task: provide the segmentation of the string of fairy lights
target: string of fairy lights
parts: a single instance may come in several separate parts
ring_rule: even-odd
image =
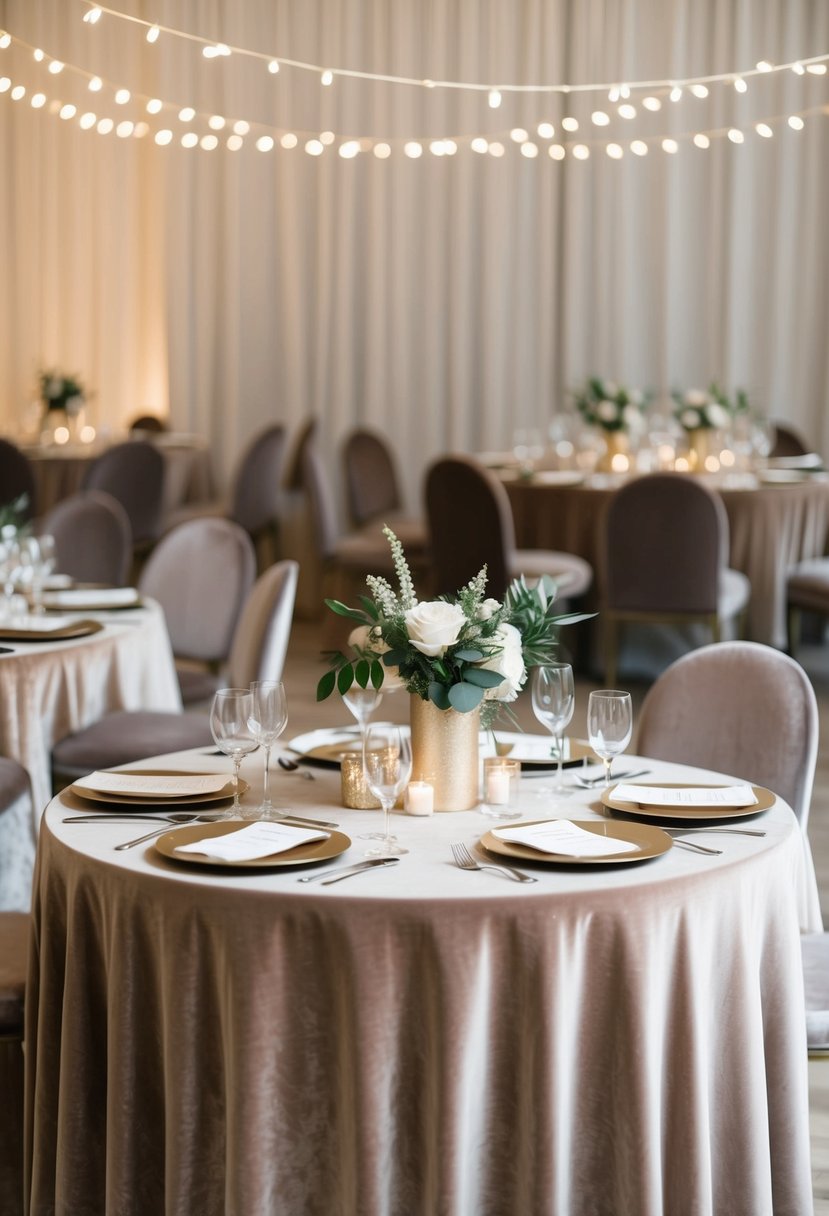
[[[533,85],[420,79],[319,65],[220,43],[190,32],[154,23],[87,0],[79,0],[85,7],[83,22],[93,28],[104,16],[143,28],[147,43],[154,45],[164,36],[199,44],[204,59],[219,59],[235,55],[263,61],[272,76],[285,67],[318,74],[321,88],[330,88],[339,76],[430,89],[462,89],[486,94],[490,108],[497,109],[505,93],[571,94],[606,93],[608,108],[594,108],[586,118],[567,113],[556,124],[542,119],[532,131],[519,126],[491,134],[459,134],[438,138],[383,138],[284,128],[254,120],[211,113],[189,105],[143,94],[57,58],[6,31],[0,31],[0,53],[15,47],[44,69],[44,87],[31,90],[10,75],[0,74],[0,95],[77,124],[81,130],[128,139],[150,138],[159,147],[174,145],[189,149],[238,151],[247,145],[263,153],[301,148],[312,158],[333,153],[346,160],[367,154],[380,161],[398,154],[414,160],[424,156],[451,157],[461,149],[498,159],[514,151],[531,161],[545,155],[554,161],[587,161],[593,154],[618,161],[630,155],[641,159],[653,151],[675,156],[684,146],[703,151],[719,140],[738,145],[753,139],[770,140],[778,133],[803,131],[808,119],[829,113],[829,105],[818,105],[741,124],[680,132],[609,138],[606,130],[617,117],[624,126],[645,111],[654,114],[689,97],[700,101],[710,95],[710,86],[723,86],[745,95],[750,78],[785,72],[816,77],[826,76],[829,53],[780,64],[761,61],[753,68],[698,77],[581,84],[555,83]],[[65,74],[79,78],[90,97],[90,109],[54,95],[55,84]]]

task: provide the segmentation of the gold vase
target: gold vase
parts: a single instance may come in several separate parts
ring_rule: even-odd
[[[598,472],[625,472],[628,466],[629,440],[627,432],[620,430],[611,431],[605,430],[601,433],[606,446],[605,453],[598,459],[596,467]],[[613,460],[618,456],[625,456],[624,468],[620,470]]]
[[[714,450],[713,438],[715,433],[711,428],[696,428],[687,432],[689,465],[692,471],[704,471],[706,459]]]
[[[434,788],[434,811],[453,811],[470,809],[478,804],[479,770],[479,739],[480,713],[479,709],[466,713],[460,713],[452,709],[441,711],[432,703],[412,695],[410,702],[412,753],[412,779],[430,782]]]

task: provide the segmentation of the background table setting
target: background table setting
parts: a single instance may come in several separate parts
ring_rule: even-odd
[[[245,822],[254,831],[310,831],[319,837],[286,854],[224,863],[176,846],[231,832],[235,822],[159,823],[171,806],[149,806],[138,792],[113,807],[72,789],[55,797],[44,816],[34,889],[34,931],[27,1002],[27,1108],[31,1210],[101,1210],[116,1197],[118,1210],[299,1211],[561,1212],[579,1210],[745,1214],[811,1208],[805,1034],[798,928],[813,928],[818,899],[800,828],[785,802],[717,810],[716,825],[684,808],[607,818],[601,786],[583,787],[578,767],[564,769],[571,796],[558,802],[538,774],[521,778],[516,818],[501,823],[477,810],[427,815],[391,811],[393,833],[409,852],[343,877],[341,868],[363,862],[382,817],[378,811],[345,807],[337,762],[308,757],[308,739],[284,740],[271,782],[276,815],[288,809],[292,822]],[[660,849],[600,860],[529,857],[479,843],[485,834],[559,816],[634,842],[662,837]],[[137,773],[185,774],[173,799],[189,813],[211,815],[227,806],[229,760],[202,749],[129,765]],[[629,756],[616,765],[625,782],[733,785],[720,774]],[[262,802],[263,762],[255,752],[241,761],[243,811],[254,814]],[[215,802],[202,805],[186,774],[215,777]],[[469,871],[460,845],[476,863],[513,866],[532,882],[492,868]],[[156,837],[124,849],[146,830]]]

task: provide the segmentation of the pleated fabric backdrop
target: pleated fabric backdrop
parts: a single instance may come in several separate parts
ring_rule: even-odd
[[[829,452],[827,396],[827,117],[807,117],[804,131],[791,131],[785,116],[829,103],[829,76],[785,74],[753,77],[744,96],[726,83],[624,121],[603,94],[506,94],[499,110],[488,107],[486,93],[337,79],[326,89],[314,74],[234,55],[205,60],[198,45],[164,34],[150,47],[143,28],[108,15],[89,27],[83,0],[0,0],[0,23],[16,40],[0,54],[0,73],[28,87],[26,99],[0,95],[0,427],[14,434],[32,398],[38,366],[58,364],[94,387],[97,423],[116,427],[144,409],[170,409],[175,427],[207,435],[225,478],[247,436],[270,420],[318,415],[331,459],[343,433],[359,421],[389,432],[403,456],[408,493],[414,495],[424,463],[438,451],[508,446],[515,426],[546,425],[573,385],[592,372],[658,391],[708,384],[744,385],[760,410],[792,421]],[[226,43],[327,66],[485,83],[609,82],[729,72],[829,51],[829,6],[813,0],[419,0],[113,0],[113,8]],[[595,145],[588,161],[552,161],[536,125],[578,116],[584,140],[676,136],[680,151],[611,160]],[[88,132],[48,111],[54,98],[117,119],[138,120],[150,95],[168,103],[143,140]],[[208,114],[257,123],[240,150],[201,150],[180,147],[183,131],[206,132]],[[391,140],[392,155],[341,160],[334,149],[349,136]],[[402,140],[451,137],[460,145],[455,156],[406,158]],[[31,57],[33,47],[105,79],[97,95],[69,68],[53,77]],[[749,131],[740,147],[720,137],[702,152],[681,136],[733,125]],[[521,155],[508,132],[524,126],[540,146],[535,160]],[[320,158],[305,154],[304,141],[328,129],[338,137]],[[501,158],[471,152],[468,141],[479,134],[506,145]],[[273,152],[258,152],[252,140],[269,131],[278,141]],[[773,118],[774,139],[754,135],[752,123]],[[609,128],[591,126],[596,107],[612,113]],[[176,132],[167,148],[152,142],[159,126]],[[115,105],[112,85],[132,89],[131,102]],[[28,98],[39,87],[50,101],[33,111]],[[183,104],[200,112],[187,126],[176,115]],[[279,147],[284,130],[300,136],[296,149]]]

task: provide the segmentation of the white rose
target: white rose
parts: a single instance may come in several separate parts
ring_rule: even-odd
[[[710,396],[703,390],[693,389],[687,391],[684,397],[684,404],[693,407],[703,407],[710,403]]]
[[[442,601],[428,601],[417,605],[406,613],[404,619],[409,638],[413,646],[428,657],[441,657],[449,647],[457,641],[466,620],[461,607]]]
[[[708,411],[709,420],[714,427],[720,428],[724,428],[728,426],[731,418],[725,408],[716,403],[709,406]]]
[[[640,410],[634,405],[629,404],[625,406],[622,412],[622,419],[625,426],[630,429],[637,429],[642,422],[642,416]]]
[[[680,416],[680,421],[683,427],[689,430],[699,429],[702,424],[702,417],[700,411],[696,409],[684,409]]]
[[[380,657],[390,649],[383,639],[377,626],[360,625],[356,627],[349,636],[348,644],[356,650]],[[395,666],[388,666],[382,664],[384,673],[383,690],[392,691],[403,686],[399,674],[399,669]]]
[[[502,683],[486,691],[485,698],[502,701],[514,701],[526,679],[527,674],[523,659],[521,635],[513,625],[503,623],[489,641],[492,645],[501,647],[500,652],[475,666],[496,672],[504,677]]]
[[[616,422],[618,415],[618,407],[615,402],[608,400],[603,400],[597,404],[596,412],[599,418],[604,421],[611,422]]]
[[[500,602],[493,598],[488,598],[482,602],[477,611],[477,620],[482,621],[488,620],[502,608]]]

